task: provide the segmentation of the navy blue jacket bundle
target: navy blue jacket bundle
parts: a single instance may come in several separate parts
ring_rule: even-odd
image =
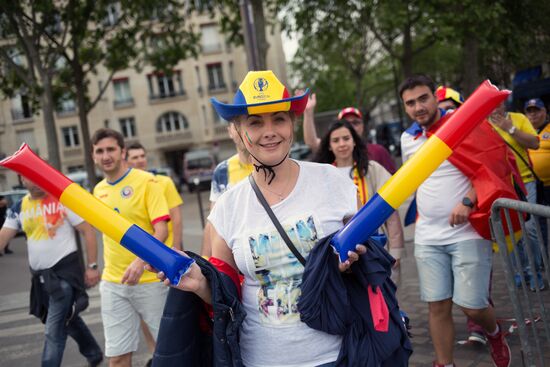
[[[352,273],[340,273],[337,258],[328,238],[320,240],[308,257],[302,281],[302,293],[298,305],[302,321],[312,328],[332,334],[343,335],[343,340],[336,366],[387,367],[407,366],[412,350],[399,310],[395,296],[396,287],[390,279],[391,269],[394,259],[371,239],[367,244],[367,253],[352,265]],[[212,264],[195,254],[189,252],[211,284],[214,315],[211,325],[214,335],[201,331],[200,320],[205,312],[201,298],[192,293],[170,288],[162,318],[153,360],[153,367],[192,366],[214,366],[241,367],[238,332],[245,314],[238,297],[237,289],[230,277],[218,271]],[[374,329],[366,286],[370,284],[375,290],[378,285],[388,307],[390,318],[388,332],[379,332]]]
[[[60,279],[66,280],[73,289],[73,296],[71,312],[67,316],[67,323],[77,315],[88,307],[89,303],[88,295],[85,288],[84,273],[79,258],[78,252],[74,251],[60,260],[52,267],[47,269],[36,271],[31,269],[32,278],[31,281],[30,304],[29,313],[35,316],[45,323],[47,318],[49,302],[49,298],[58,299],[65,296],[60,285]]]
[[[352,264],[350,273],[340,273],[334,249],[330,244],[331,235],[319,241],[308,256],[302,280],[301,291],[298,307],[302,321],[312,328],[332,334],[343,335],[343,340],[336,366],[396,367],[408,365],[408,360],[413,351],[395,296],[396,286],[390,278],[392,265],[396,261],[371,238],[366,244],[367,252],[360,256],[360,260]],[[368,285],[381,291],[389,311],[389,328],[387,332],[375,331],[367,290]]]
[[[198,255],[191,252],[185,252],[196,261],[204,275],[208,279],[212,292],[213,319],[208,315],[204,307],[203,301],[193,293],[170,288],[161,320],[152,366],[157,367],[188,366],[193,367],[197,366],[241,367],[242,363],[239,346],[239,328],[246,315],[239,300],[237,288],[229,276],[219,271],[209,262]],[[207,320],[209,332],[205,332],[200,320]]]

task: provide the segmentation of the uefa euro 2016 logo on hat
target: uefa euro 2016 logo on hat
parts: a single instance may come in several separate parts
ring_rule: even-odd
[[[269,84],[267,80],[263,78],[257,78],[254,82],[254,86],[255,90],[260,91],[258,92],[263,92],[268,88]]]
[[[291,96],[287,89],[277,78],[270,69],[265,71],[252,71],[247,74],[240,86],[233,99],[233,104],[223,103],[214,98],[210,99],[217,113],[224,119],[229,121],[240,115],[247,115],[291,111],[298,115],[302,114],[307,104],[309,90],[298,96]]]

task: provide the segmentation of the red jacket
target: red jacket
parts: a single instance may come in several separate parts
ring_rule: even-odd
[[[466,176],[470,179],[477,195],[477,205],[471,213],[469,219],[475,230],[485,239],[492,239],[489,222],[493,202],[499,198],[507,198],[519,200],[515,185],[525,194],[526,190],[520,176],[514,156],[503,140],[486,119],[467,137],[456,147],[448,160]],[[447,121],[449,113],[429,128],[427,136],[432,134]],[[517,215],[511,215],[514,232],[521,229]],[[505,227],[505,233],[509,235],[509,231]],[[503,218],[503,224],[507,221]]]

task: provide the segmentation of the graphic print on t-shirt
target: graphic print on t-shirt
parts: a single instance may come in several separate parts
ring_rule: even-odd
[[[66,214],[64,206],[52,197],[48,196],[40,200],[24,200],[21,207],[21,211],[19,217],[23,231],[24,231],[29,239],[38,240],[53,239],[57,233],[57,229],[65,222]]]
[[[262,323],[273,325],[281,325],[294,323],[299,321],[299,316],[297,308],[297,302],[301,293],[299,287],[302,279],[303,267],[291,252],[276,229],[272,227],[272,229],[248,236],[248,240],[255,267],[255,273],[260,285],[258,292],[258,309]],[[282,225],[295,247],[306,257],[318,240],[318,233],[314,218],[311,214],[306,216],[289,220]]]

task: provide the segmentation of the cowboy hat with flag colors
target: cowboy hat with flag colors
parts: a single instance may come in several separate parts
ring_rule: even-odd
[[[307,104],[309,88],[302,95],[291,97],[287,89],[277,78],[271,70],[265,71],[254,71],[248,72],[234,97],[233,104],[229,104],[223,103],[214,98],[210,98],[217,113],[226,120],[232,120],[235,116],[277,112],[282,111],[291,111],[298,115],[302,114]]]

